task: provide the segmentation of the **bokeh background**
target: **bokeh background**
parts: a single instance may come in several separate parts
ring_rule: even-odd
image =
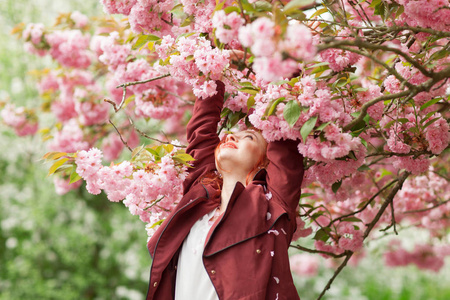
[[[84,187],[60,197],[55,193],[51,177],[47,177],[48,167],[39,159],[46,153],[39,135],[23,138],[16,137],[13,132],[0,124],[0,300],[35,299],[144,299],[146,294],[149,271],[151,261],[146,248],[146,234],[143,223],[136,217],[131,215],[123,205],[109,202],[104,195],[94,196],[86,192]],[[36,107],[40,105],[32,70],[52,66],[49,59],[32,56],[23,50],[23,45],[10,34],[12,27],[21,22],[34,22],[51,26],[59,13],[77,10],[88,16],[103,14],[101,6],[97,0],[52,1],[48,0],[0,0],[0,101],[12,101],[18,105]],[[393,299],[450,300],[450,260],[439,273],[420,270],[413,266],[392,269],[384,266],[380,249],[387,245],[391,237],[387,236],[367,245],[369,251],[356,267],[347,267],[339,276],[324,298],[340,300]],[[316,299],[334,271],[324,259],[320,258],[319,273],[310,277],[293,275],[302,300]],[[406,245],[413,244],[413,240],[427,240],[424,233],[405,229],[399,233]]]

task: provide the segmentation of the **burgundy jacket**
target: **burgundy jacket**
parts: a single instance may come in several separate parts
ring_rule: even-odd
[[[287,250],[296,227],[295,212],[300,196],[300,188],[303,176],[302,156],[297,152],[297,142],[288,140],[269,143],[267,153],[270,162],[266,170],[261,170],[245,188],[239,181],[236,185],[227,208],[221,219],[213,225],[207,237],[203,257],[203,262],[220,299],[227,300],[299,299],[291,274]],[[214,149],[220,141],[216,133],[224,98],[224,84],[218,81],[217,95],[209,98],[196,100],[193,116],[187,127],[188,146],[187,152],[195,158],[194,166],[184,184],[184,196],[176,208],[161,225],[148,243],[148,249],[153,260],[150,273],[150,280],[147,300],[163,300],[174,299],[176,268],[182,243],[197,220],[217,207],[220,202],[220,195],[211,185],[204,185],[197,180],[204,174],[215,169]]]

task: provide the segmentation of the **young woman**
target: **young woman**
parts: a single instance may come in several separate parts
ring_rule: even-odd
[[[250,130],[227,135],[221,142],[216,133],[224,98],[224,84],[217,80],[217,95],[196,101],[192,118],[187,127],[188,146],[187,152],[195,158],[194,166],[184,184],[184,195],[178,206],[162,224],[148,243],[148,247],[152,261],[147,299],[165,300],[169,299],[184,300],[228,300],[299,299],[290,271],[287,251],[296,227],[296,210],[300,196],[300,188],[303,176],[302,156],[297,152],[297,141],[278,141],[267,144],[259,132]],[[221,178],[213,178],[215,173],[220,173]]]

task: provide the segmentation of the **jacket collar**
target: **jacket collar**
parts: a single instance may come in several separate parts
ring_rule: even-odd
[[[266,199],[264,188],[254,181],[245,188],[241,183],[237,183],[231,197],[226,211],[218,223],[214,225],[208,234],[205,245],[204,256],[210,256],[223,250],[261,234],[267,234],[267,231],[271,229],[280,216],[287,213],[276,201]]]

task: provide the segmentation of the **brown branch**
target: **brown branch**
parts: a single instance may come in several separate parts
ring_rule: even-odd
[[[354,46],[360,48],[375,50],[381,50],[387,52],[392,52],[404,58],[408,62],[419,70],[423,74],[428,77],[433,77],[433,73],[429,71],[423,66],[418,62],[402,51],[398,49],[383,45],[378,45],[366,42],[358,38],[351,40],[336,40],[331,37],[330,41],[332,42],[317,46],[318,52],[331,48],[339,49],[340,46]]]
[[[118,129],[111,120],[111,119],[108,120],[109,122],[114,128],[118,134],[122,142],[130,151],[131,152],[133,151],[131,147],[128,144],[123,138],[121,134]]]
[[[350,130],[352,128],[357,124],[362,121],[367,114],[367,111],[369,107],[376,104],[377,103],[382,101],[395,99],[400,98],[406,96],[412,92],[408,90],[407,91],[403,91],[398,93],[387,95],[380,96],[365,103],[361,106],[361,112],[359,116],[344,127],[343,130],[346,131]]]
[[[398,181],[396,185],[391,191],[382,205],[377,214],[372,221],[368,226],[365,231],[363,236],[364,240],[369,234],[377,223],[385,211],[388,205],[392,203],[394,198],[397,193],[402,187],[404,182],[410,174],[410,173],[405,171],[398,179]]]
[[[408,153],[404,153],[386,152],[381,152],[369,154],[365,157],[382,156],[397,156],[401,157],[408,156],[412,156],[417,157],[421,155],[435,155],[430,151],[422,150],[424,151],[412,151]],[[450,148],[450,146],[448,146],[447,149]]]
[[[347,47],[339,47],[339,50],[340,49],[358,54],[366,57],[381,65],[385,68],[400,81],[402,85],[406,85],[408,88],[413,89],[414,85],[410,83],[393,68],[374,56],[359,50],[353,48]]]
[[[148,139],[158,142],[162,144],[173,144],[170,142],[166,142],[152,137],[138,129],[135,125],[132,119],[128,116],[128,119],[130,123],[137,132],[142,136]],[[175,146],[181,148],[186,148],[186,146],[184,145],[174,145]]]
[[[358,210],[348,214],[344,215],[332,220],[326,227],[330,227],[332,224],[336,222],[352,216],[365,210],[371,203],[374,199],[393,184],[399,180],[395,179],[390,182],[383,187],[365,203],[363,207]]]
[[[119,105],[117,107],[117,104],[109,99],[104,99],[104,101],[110,103],[113,107],[116,113],[122,108],[125,102],[126,98],[126,87],[134,85],[142,84],[161,79],[170,76],[170,74],[165,74],[160,76],[145,80],[132,82],[123,83],[123,84],[117,86],[116,88],[118,88],[122,87],[123,89],[122,99]]]
[[[334,258],[338,258],[342,257],[346,255],[345,252],[341,254],[336,254],[332,252],[324,251],[319,250],[311,249],[298,245],[290,245],[290,247],[295,248],[302,251],[315,254],[324,254],[330,256]]]
[[[330,289],[331,285],[332,284],[334,280],[347,264],[353,254],[354,253],[350,251],[346,251],[346,256],[344,260],[336,270],[332,277],[328,282],[324,289],[322,291],[317,300],[320,300],[325,294],[328,289]]]
[[[425,212],[439,207],[449,202],[450,202],[450,199],[449,199],[431,207],[426,208],[422,209],[413,210],[401,212],[404,214],[408,214],[417,213]]]
[[[416,86],[412,89],[393,94],[388,95],[384,95],[371,100],[362,105],[361,112],[359,116],[344,127],[344,132],[349,130],[358,123],[362,121],[367,114],[367,111],[369,107],[381,101],[389,100],[403,97],[411,95],[413,96],[419,93],[424,91],[428,91],[433,85],[442,80],[446,78],[450,77],[450,67],[448,67],[440,72],[435,73],[431,76],[432,78],[421,84]]]

